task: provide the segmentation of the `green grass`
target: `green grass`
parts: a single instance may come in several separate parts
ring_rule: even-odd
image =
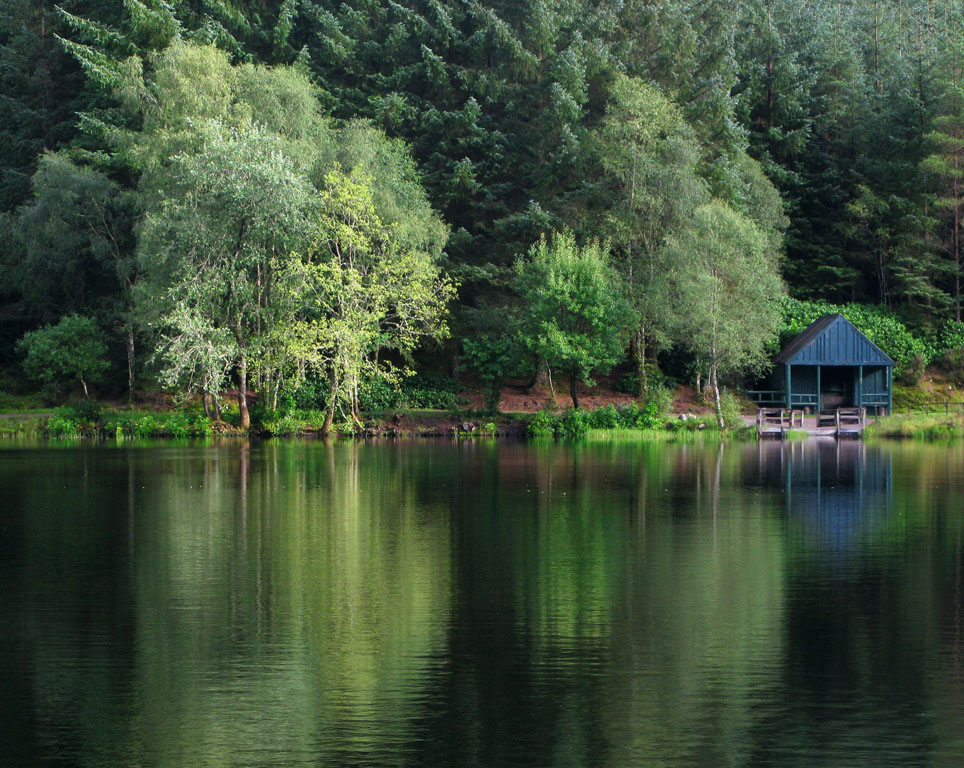
[[[28,416],[23,418],[0,419],[0,438],[25,437],[39,437],[44,435],[47,421],[47,418],[42,416]]]
[[[867,427],[867,438],[902,439],[911,439],[932,441],[964,438],[964,418],[959,414],[927,414],[899,414],[879,419]]]
[[[790,429],[786,432],[785,439],[789,441],[803,441],[809,439],[809,435],[806,431]]]

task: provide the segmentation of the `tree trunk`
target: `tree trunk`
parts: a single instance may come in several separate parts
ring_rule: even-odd
[[[210,419],[210,415],[211,411],[210,406],[210,394],[205,390],[202,394],[202,402],[204,413],[206,418]]]
[[[359,383],[357,378],[355,378],[352,383],[351,392],[351,407],[353,424],[356,429],[363,426],[360,416],[360,410],[358,398],[358,393]]]
[[[278,401],[280,388],[282,381],[282,376],[280,370],[277,375],[273,392],[272,409],[273,411],[277,411],[278,405]]]
[[[573,407],[575,409],[579,408],[577,392],[577,373],[574,368],[571,373],[570,382],[570,389]]]
[[[955,318],[956,322],[961,322],[962,318],[961,303],[961,292],[960,279],[961,275],[960,246],[960,206],[958,201],[955,201],[954,210],[953,239],[955,270],[954,295],[955,303]]]
[[[214,415],[216,421],[221,422],[222,420],[222,416],[219,398],[216,394],[212,395]]]
[[[549,379],[548,368],[545,362],[541,360],[536,365],[534,374],[527,387],[527,393],[531,395],[535,388],[549,385]]]
[[[334,415],[337,399],[338,380],[336,371],[333,365],[330,371],[329,381],[330,385],[329,401],[326,412],[325,419],[321,430],[321,434],[326,436],[330,434],[333,424]]]
[[[247,362],[246,357],[242,356],[239,367],[239,383],[238,398],[240,418],[240,428],[243,430],[249,430],[251,426],[247,397]]]
[[[133,329],[128,326],[127,333],[127,356],[128,378],[128,402],[132,403],[133,398],[134,376],[134,363],[135,345]]]
[[[720,391],[718,382],[717,369],[716,364],[711,364],[710,371],[711,384],[714,396],[714,401],[716,414],[720,430],[726,429],[726,425],[723,418]]]
[[[550,390],[551,398],[554,402],[556,398],[552,379],[551,369],[548,363],[546,363],[545,368],[547,376],[548,385]]]
[[[85,399],[89,400],[89,396],[87,384],[83,378],[80,379],[82,385],[85,396]]]
[[[637,378],[635,396],[641,396],[645,395],[648,389],[646,358],[646,352],[645,331],[642,327],[632,334],[631,343],[632,356],[636,369]]]

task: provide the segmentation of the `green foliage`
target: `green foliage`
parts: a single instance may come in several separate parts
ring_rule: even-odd
[[[945,350],[944,354],[940,360],[941,366],[947,374],[951,381],[958,386],[964,386],[964,346],[959,346]]]
[[[565,440],[577,440],[585,436],[591,425],[592,418],[591,412],[580,409],[569,409],[561,417],[557,419],[554,432],[557,438]]]
[[[105,413],[103,418],[97,426],[97,432],[104,434],[143,438],[154,437],[175,437],[180,438],[209,436],[212,432],[210,421],[200,412],[171,411],[163,412],[114,411]]]
[[[594,241],[580,248],[571,232],[553,233],[550,240],[543,238],[529,250],[528,259],[520,259],[516,265],[516,287],[523,301],[522,339],[525,345],[538,359],[545,360],[551,366],[569,372],[572,378],[571,389],[576,407],[576,379],[590,385],[593,371],[606,371],[619,360],[623,350],[627,331],[628,309],[608,260],[607,250]]]
[[[296,413],[290,412],[278,418],[262,421],[261,425],[264,431],[273,436],[283,436],[297,434],[301,428],[301,421]]]
[[[716,394],[717,415],[720,428],[727,426],[720,402],[719,375],[762,370],[767,362],[767,346],[777,334],[780,319],[779,308],[784,289],[767,238],[753,222],[720,200],[715,200],[696,209],[687,227],[667,239],[667,256],[674,269],[661,277],[655,289],[661,294],[666,305],[674,308],[668,323],[671,339],[708,366],[710,383]]]
[[[485,396],[485,408],[491,412],[497,412],[504,380],[518,367],[519,351],[517,340],[504,334],[478,338],[463,338],[462,345],[465,361],[469,368],[476,372],[483,385]]]
[[[87,383],[98,383],[109,366],[107,359],[107,349],[100,330],[91,319],[77,315],[70,315],[63,318],[55,325],[29,332],[18,342],[18,347],[25,356],[23,367],[26,374],[33,380],[47,384],[61,385],[74,381],[81,382],[86,397],[88,393]]]
[[[527,434],[531,437],[547,437],[554,436],[557,417],[549,411],[545,410],[540,410],[527,421],[526,428]]]
[[[742,417],[742,407],[741,403],[729,390],[721,394],[721,409],[723,420],[724,428],[728,430],[738,429],[744,425]]]
[[[328,401],[330,394],[329,382],[312,370],[308,375],[299,382],[291,394],[294,407],[301,410],[322,409]]]
[[[381,377],[364,379],[359,385],[359,407],[361,411],[377,412],[403,408],[418,409],[452,410],[458,407],[460,400],[461,385],[455,380],[444,377],[422,375],[407,377],[398,382],[393,382]]]
[[[445,306],[452,294],[451,284],[442,278],[437,264],[446,230],[428,206],[404,149],[370,127],[354,124],[336,133],[318,113],[313,85],[297,70],[231,65],[226,55],[210,48],[176,44],[160,53],[148,78],[134,71],[127,90],[132,107],[141,113],[144,128],[119,142],[126,159],[142,172],[140,192],[147,209],[138,250],[144,276],[137,295],[140,315],[146,327],[160,330],[163,383],[214,393],[222,389],[234,368],[244,391],[249,377],[266,380],[303,375],[307,369],[328,375],[328,413],[345,402],[357,422],[359,382],[378,375],[377,352],[391,350],[407,357],[421,341],[445,336]]]
[[[964,347],[964,323],[950,320],[944,323],[941,327],[936,345],[938,351],[957,349]]]
[[[140,320],[136,364],[156,365],[163,384],[213,394],[244,370],[252,388],[268,391],[279,379],[291,388],[306,375],[327,380],[326,405],[355,412],[359,383],[374,376],[374,359],[408,359],[415,346],[445,335],[443,308],[454,295],[439,266],[462,283],[452,317],[459,337],[481,340],[488,315],[506,316],[517,300],[509,273],[514,258],[545,233],[571,226],[580,242],[608,241],[626,301],[638,395],[648,386],[647,353],[679,337],[675,306],[656,285],[687,271],[677,252],[697,212],[713,197],[755,226],[761,250],[780,268],[796,297],[886,305],[927,348],[914,350],[893,328],[878,327],[882,346],[905,372],[962,344],[927,336],[950,317],[960,322],[962,145],[964,25],[957,1],[801,3],[790,0],[691,3],[487,2],[374,3],[370,2],[83,0],[62,4],[9,0],[0,5],[0,264],[0,358],[11,357],[14,339],[67,313],[91,317],[109,334],[111,360],[120,364],[128,348],[117,341]],[[493,406],[497,382],[513,364],[502,351],[469,355]],[[332,242],[365,256],[359,268],[333,270]],[[234,270],[226,246],[249,218]],[[351,297],[345,311],[332,312],[332,295]],[[414,312],[415,322],[395,334],[394,322]],[[258,269],[275,288],[258,294]],[[229,257],[198,260],[194,249]],[[260,185],[269,192],[263,207],[253,192]],[[589,349],[568,343],[585,363]]]
[[[570,409],[558,415],[546,410],[539,411],[530,418],[526,424],[527,434],[531,437],[545,437],[552,436],[559,439],[573,440],[583,437],[590,430],[608,431],[615,430],[657,430],[665,427],[667,411],[673,395],[668,390],[655,389],[642,409],[634,402],[618,407],[611,404],[592,410]]]
[[[463,390],[461,385],[453,379],[439,376],[418,375],[404,378],[401,383],[399,395],[399,405],[404,408],[450,410],[457,408],[460,403],[459,393]]]
[[[58,414],[51,417],[48,421],[46,427],[47,434],[52,437],[74,437],[81,434],[81,427],[76,421],[66,416],[62,416]]]

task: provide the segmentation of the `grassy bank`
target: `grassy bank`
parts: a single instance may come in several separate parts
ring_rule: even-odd
[[[903,415],[899,414],[883,418],[869,425],[866,433],[868,438],[901,439],[913,439],[931,441],[964,438],[964,417],[959,414],[911,414]]]

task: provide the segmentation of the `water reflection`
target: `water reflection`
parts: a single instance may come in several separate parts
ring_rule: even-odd
[[[0,747],[11,765],[492,765],[960,765],[964,759],[964,679],[962,675],[962,448],[834,442],[682,445],[531,445],[494,442],[365,444],[279,443],[0,451],[0,484],[7,502],[0,531],[0,625],[10,628],[11,642],[0,644],[1,702]]]

